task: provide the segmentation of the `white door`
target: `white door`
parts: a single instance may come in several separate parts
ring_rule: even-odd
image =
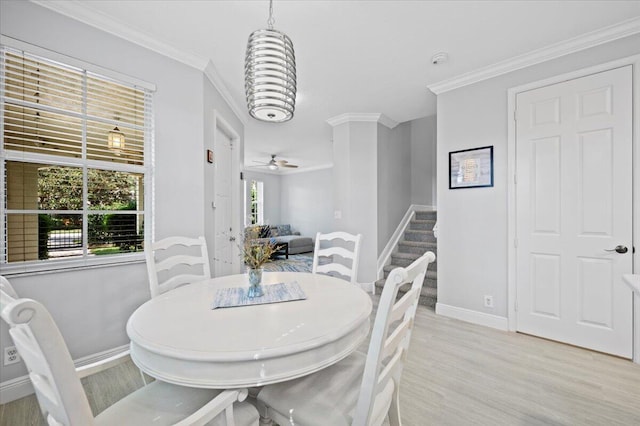
[[[632,294],[621,278],[622,274],[632,272],[632,68],[628,66],[517,94],[516,151],[517,266],[517,330],[523,332],[629,358],[632,354]]]
[[[232,254],[232,245],[236,238],[233,233],[231,217],[232,218],[231,176],[232,168],[232,143],[230,137],[223,132],[220,128],[216,128],[215,139],[215,155],[214,159],[215,169],[215,193],[214,204],[215,208],[214,212],[215,218],[215,254],[214,256],[215,276],[222,276],[231,274],[233,269]]]

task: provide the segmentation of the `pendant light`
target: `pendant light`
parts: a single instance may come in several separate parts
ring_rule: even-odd
[[[296,76],[295,55],[293,45],[289,37],[285,34],[272,28],[275,21],[273,17],[273,1],[270,0],[268,28],[254,31],[249,37],[247,47],[245,61],[245,88],[247,104],[250,115],[256,119],[269,122],[284,122],[289,120],[294,116],[296,92]]]
[[[125,135],[121,132],[117,126],[113,130],[109,131],[108,136],[108,148],[114,151],[115,155],[120,155],[125,146]]]

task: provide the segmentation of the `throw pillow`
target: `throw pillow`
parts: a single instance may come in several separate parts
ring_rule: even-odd
[[[278,234],[282,236],[291,235],[291,226],[288,224],[284,224],[286,225],[279,225],[277,226],[278,230]]]
[[[259,238],[269,238],[270,236],[270,227],[269,225],[265,225],[260,227]]]

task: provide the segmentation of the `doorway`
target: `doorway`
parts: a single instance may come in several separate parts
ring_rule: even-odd
[[[214,111],[213,117],[214,121],[214,153],[213,157],[214,167],[214,194],[213,198],[214,224],[214,248],[213,275],[217,277],[239,272],[239,249],[237,243],[240,231],[239,215],[240,209],[240,184],[238,167],[240,163],[239,148],[239,135],[227,121],[222,118],[218,112]]]
[[[633,103],[632,65],[597,72],[568,80],[514,92],[515,120],[513,131],[515,135],[514,182],[512,199],[514,247],[510,264],[515,266],[511,278],[515,282],[514,319],[514,330],[628,358],[632,357],[632,293],[621,280],[622,274],[631,273],[633,268],[632,143]]]

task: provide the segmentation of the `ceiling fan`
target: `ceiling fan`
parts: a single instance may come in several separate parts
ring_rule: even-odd
[[[277,170],[282,167],[283,168],[298,168],[298,165],[291,164],[286,160],[276,160],[276,155],[272,153],[270,161],[266,163],[262,163],[258,166],[256,167],[264,166],[272,170]],[[254,160],[254,162],[256,162],[260,163],[260,162]]]

